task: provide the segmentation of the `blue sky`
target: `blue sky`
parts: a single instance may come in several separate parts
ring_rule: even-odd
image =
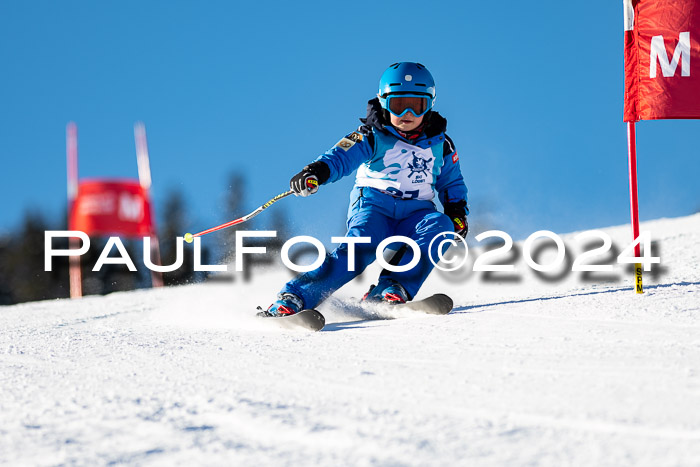
[[[448,133],[455,140],[470,193],[472,230],[498,228],[518,239],[543,228],[562,233],[629,222],[626,128],[622,120],[623,78],[622,2],[414,2],[164,2],[43,2],[3,2],[0,6],[0,153],[2,157],[0,231],[15,228],[26,210],[38,210],[57,222],[66,206],[65,125],[74,120],[79,128],[80,170],[81,177],[137,177],[133,122],[144,121],[148,132],[156,209],[170,189],[179,188],[186,194],[191,231],[203,230],[246,213],[225,211],[227,175],[235,170],[246,174],[248,211],[288,188],[289,177],[357,126],[385,68],[396,60],[422,61],[432,71],[437,83],[436,109],[448,118]],[[640,219],[688,215],[700,209],[700,159],[697,155],[698,121],[659,121],[638,123]],[[331,235],[342,235],[352,176],[306,199],[287,198],[270,209],[283,209],[298,233],[313,234],[328,244]]]

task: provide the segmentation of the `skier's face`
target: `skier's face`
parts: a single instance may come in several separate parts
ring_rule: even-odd
[[[406,132],[414,130],[422,124],[424,116],[416,117],[413,113],[409,111],[402,116],[398,117],[390,113],[390,121],[393,126],[402,132]]]

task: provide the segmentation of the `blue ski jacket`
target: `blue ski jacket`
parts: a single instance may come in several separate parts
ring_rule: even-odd
[[[367,115],[358,130],[347,135],[316,160],[325,163],[331,172],[325,183],[332,183],[350,174],[357,169],[354,193],[365,187],[371,188],[392,197],[404,199],[432,200],[436,191],[442,204],[449,203],[467,202],[467,189],[460,169],[459,158],[452,141],[445,133],[447,120],[433,110],[426,114],[422,132],[413,139],[403,136],[392,126],[386,123],[379,101],[376,97],[369,101]]]

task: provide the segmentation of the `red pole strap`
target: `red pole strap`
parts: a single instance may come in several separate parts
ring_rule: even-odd
[[[631,218],[633,233],[633,238],[635,241],[639,238],[640,232],[639,220],[638,197],[637,168],[635,122],[632,121],[628,123],[628,141],[630,198]],[[637,293],[643,293],[642,284],[642,264],[635,264],[635,288]],[[634,252],[636,257],[641,257],[641,250],[640,243],[635,244]]]

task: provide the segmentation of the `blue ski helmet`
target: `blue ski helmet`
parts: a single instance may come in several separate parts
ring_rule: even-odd
[[[391,65],[383,74],[380,79],[378,96],[382,108],[390,111],[396,115],[399,115],[395,112],[390,110],[389,100],[391,95],[399,95],[405,97],[415,96],[427,98],[427,105],[422,109],[417,112],[411,109],[416,116],[422,115],[432,108],[436,97],[435,84],[434,80],[431,74],[425,66],[419,63],[411,62],[399,62]]]

